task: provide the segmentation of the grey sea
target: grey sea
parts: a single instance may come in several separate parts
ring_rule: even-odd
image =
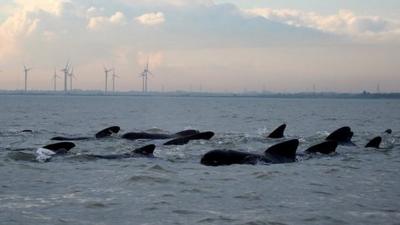
[[[249,224],[400,224],[400,100],[334,99],[296,99],[197,97],[69,96],[12,96],[0,95],[0,224],[8,225],[31,224],[49,225],[134,224]],[[357,146],[339,146],[336,154],[325,156],[299,157],[296,163],[264,165],[237,165],[217,167],[206,167],[199,163],[201,156],[211,149],[230,149],[261,153],[270,146],[287,139],[298,138],[301,142],[297,153],[301,154],[309,146],[322,142],[329,133],[342,126],[350,126],[354,133],[353,141]],[[25,155],[34,153],[37,148],[52,143],[50,137],[72,135],[91,136],[101,129],[114,125],[122,127],[119,134],[109,138],[98,140],[75,141],[76,147],[65,156],[53,157],[51,161],[44,163],[27,160]],[[123,133],[133,131],[174,133],[185,129],[198,129],[202,131],[214,131],[216,135],[210,141],[198,140],[182,146],[162,146],[163,141],[149,140],[128,141],[118,137]],[[155,158],[133,158],[117,160],[89,160],[79,156],[85,154],[106,154],[123,153],[150,143],[156,144]],[[282,123],[287,123],[286,138],[279,140],[266,139],[266,135]],[[369,139],[379,135],[383,135],[382,149],[367,149],[363,147]],[[393,130],[392,135],[382,134],[388,128]],[[31,129],[34,133],[20,133],[26,129]]]

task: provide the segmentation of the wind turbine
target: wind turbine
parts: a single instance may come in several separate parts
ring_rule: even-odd
[[[142,91],[145,93],[147,93],[148,89],[148,74],[153,75],[149,70],[149,59],[148,59],[144,70],[140,75],[142,78]]]
[[[72,66],[71,71],[68,75],[70,79],[70,91],[72,92],[73,87],[72,83],[73,85],[72,81],[74,77],[75,80],[74,72],[74,68]]]
[[[67,79],[69,72],[69,60],[68,60],[66,65],[65,66],[61,71],[64,72],[64,91],[66,94],[67,90]]]
[[[54,70],[53,80],[54,82],[54,91],[57,91],[57,78],[61,78],[57,75],[56,67]]]
[[[116,75],[115,72],[115,68],[112,69],[113,73],[112,76],[113,90],[114,95],[115,93],[115,78],[116,78],[120,77]]]
[[[104,65],[105,79],[105,94],[107,94],[108,84],[108,73],[112,71],[114,69],[107,69]]]
[[[27,91],[27,82],[28,72],[33,68],[27,68],[25,64],[24,66],[24,70],[25,80],[25,86],[24,89],[26,93]]]

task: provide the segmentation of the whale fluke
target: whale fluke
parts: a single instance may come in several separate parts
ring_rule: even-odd
[[[374,138],[368,142],[365,146],[365,148],[376,148],[378,149],[381,142],[382,142],[382,138],[379,136],[378,136]]]
[[[70,142],[61,142],[57,143],[48,145],[42,147],[43,149],[47,149],[52,151],[57,154],[64,154],[68,152],[68,151],[76,146],[74,143]]]
[[[151,145],[147,145],[143,147],[133,150],[132,152],[137,154],[141,154],[146,156],[153,155],[153,153],[156,147],[154,144],[149,144]]]
[[[331,133],[326,139],[326,140],[335,141],[339,143],[351,143],[351,139],[353,136],[353,132],[352,132],[350,127],[346,126],[341,128],[340,128]]]
[[[265,156],[275,162],[282,162],[280,163],[289,162],[294,162],[296,159],[296,151],[299,144],[299,142],[296,138],[291,140],[287,141],[274,145],[270,147],[264,152]]]
[[[169,141],[163,144],[166,145],[183,145],[188,143],[189,141],[194,140],[207,140],[211,139],[214,135],[214,132],[208,131],[207,132],[203,132],[188,136],[180,137]]]
[[[284,137],[284,133],[286,126],[286,124],[283,124],[277,128],[272,132],[270,133],[268,137],[271,138],[282,138]]]
[[[120,131],[120,127],[118,126],[113,126],[102,130],[95,134],[95,137],[99,139],[99,138],[103,138],[108,137],[115,133],[118,133]]]
[[[329,154],[335,152],[338,145],[339,144],[335,141],[326,141],[319,144],[312,146],[305,150],[306,153],[316,153]]]
[[[392,129],[389,129],[385,130],[385,133],[390,134],[392,134]]]

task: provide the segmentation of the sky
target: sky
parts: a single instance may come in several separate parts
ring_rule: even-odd
[[[0,89],[14,90],[24,88],[24,65],[33,69],[28,72],[28,90],[53,90],[53,79],[55,71],[61,77],[61,70],[68,61],[74,69],[74,89],[91,90],[103,90],[105,82],[104,67],[114,68],[117,75],[116,88],[120,91],[141,90],[141,74],[148,59],[153,76],[149,76],[149,90],[154,91],[173,91],[178,90],[193,91],[228,92],[259,91],[288,92],[312,91],[314,85],[318,91],[355,92],[368,91],[375,92],[378,84],[383,92],[400,92],[400,2],[395,0],[189,0],[36,0],[0,0]],[[57,79],[58,88],[63,87],[63,79]]]

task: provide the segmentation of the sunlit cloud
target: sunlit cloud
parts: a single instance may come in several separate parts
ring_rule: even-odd
[[[142,15],[138,17],[136,17],[136,22],[137,20],[140,24],[152,26],[161,24],[165,22],[165,18],[163,13],[161,12],[157,12],[153,13],[147,13]]]
[[[300,27],[306,27],[322,31],[340,35],[344,35],[363,40],[396,40],[400,41],[400,21],[391,20],[376,16],[357,16],[352,11],[346,10],[340,10],[337,14],[333,15],[324,16],[314,12],[306,12],[290,9],[253,8],[253,9],[243,10],[247,13],[251,15],[261,16],[269,20],[280,22],[293,26]]]

